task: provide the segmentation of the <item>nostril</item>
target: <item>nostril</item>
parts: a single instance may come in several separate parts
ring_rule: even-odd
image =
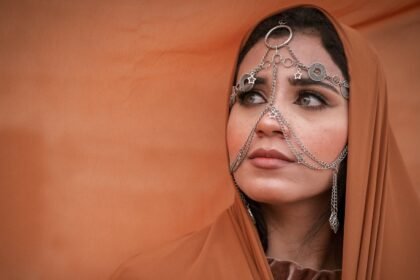
[[[273,135],[277,135],[284,139],[285,139],[285,135],[284,131],[280,128],[276,130],[273,130]]]

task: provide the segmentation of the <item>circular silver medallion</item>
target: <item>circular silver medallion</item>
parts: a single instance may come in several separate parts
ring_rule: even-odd
[[[255,82],[255,77],[252,75],[248,74],[244,74],[239,81],[238,86],[239,87],[237,87],[240,92],[246,92],[250,91],[253,87]]]
[[[341,95],[346,99],[350,98],[349,97],[349,92],[348,88],[343,85],[341,85],[340,88]]]
[[[314,63],[314,64],[310,66],[308,70],[308,74],[311,79],[315,81],[320,81],[324,80],[326,76],[326,72],[325,68],[322,64],[318,63]]]

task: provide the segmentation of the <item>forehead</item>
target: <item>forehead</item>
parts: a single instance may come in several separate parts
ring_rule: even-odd
[[[330,55],[323,46],[319,36],[299,33],[294,33],[293,37],[289,44],[290,47],[300,61],[305,65],[311,65],[317,62],[322,64],[326,67],[327,73],[336,74],[342,76],[342,73],[338,66],[333,61]],[[264,42],[264,37],[255,44],[245,56],[239,67],[238,72],[239,77],[245,73],[247,73],[257,66],[260,62],[267,48]],[[280,54],[286,57],[290,57],[290,54],[284,49],[280,49]],[[273,49],[268,55],[267,60],[271,60],[271,56],[275,53]],[[286,37],[279,37],[274,40],[284,41]],[[279,73],[284,72],[279,69]]]

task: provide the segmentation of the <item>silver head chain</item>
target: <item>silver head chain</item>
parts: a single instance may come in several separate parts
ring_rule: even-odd
[[[328,75],[324,65],[318,62],[308,66],[301,63],[293,51],[288,44],[293,39],[293,32],[291,28],[283,22],[279,22],[279,24],[268,31],[265,37],[264,41],[267,48],[259,64],[249,72],[241,76],[238,82],[233,88],[230,98],[230,108],[235,104],[238,94],[251,91],[255,84],[257,74],[262,70],[272,68],[272,76],[271,93],[270,98],[266,106],[257,119],[245,142],[239,151],[235,159],[230,163],[230,170],[232,177],[248,154],[257,126],[264,116],[268,114],[269,118],[276,120],[284,136],[285,141],[293,154],[297,163],[314,170],[332,170],[333,174],[333,179],[330,224],[334,232],[337,232],[339,225],[337,215],[337,175],[339,164],[347,156],[347,146],[345,146],[335,160],[329,163],[319,159],[312,153],[308,149],[303,143],[294,131],[283,115],[274,105],[276,97],[277,75],[279,65],[288,68],[295,67],[294,79],[301,79],[304,70],[311,80],[318,82],[325,81],[339,87],[341,96],[347,100],[349,97],[349,86],[348,82],[336,75]],[[285,41],[278,44],[270,44],[269,39],[273,32],[280,29],[286,29],[289,34]],[[286,49],[290,57],[284,57],[278,51],[283,48]],[[270,60],[266,60],[271,51],[275,51]]]

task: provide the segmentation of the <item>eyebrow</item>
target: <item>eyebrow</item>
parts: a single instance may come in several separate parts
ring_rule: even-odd
[[[294,77],[292,76],[288,79],[290,84],[295,86],[318,85],[322,86],[335,92],[339,94],[338,90],[332,85],[328,84],[329,83],[314,81],[308,78],[303,77],[300,79],[294,79]],[[265,84],[267,81],[267,79],[262,77],[256,77],[255,85],[256,84]]]
[[[294,79],[294,77],[289,77],[289,83],[292,85],[298,85],[302,86],[309,85],[319,85],[331,90],[339,94],[338,90],[332,85],[329,84],[321,81],[314,81],[308,78],[301,77],[303,78],[299,79]]]
[[[256,77],[255,85],[256,84],[265,84],[267,81],[268,80],[262,77]]]

